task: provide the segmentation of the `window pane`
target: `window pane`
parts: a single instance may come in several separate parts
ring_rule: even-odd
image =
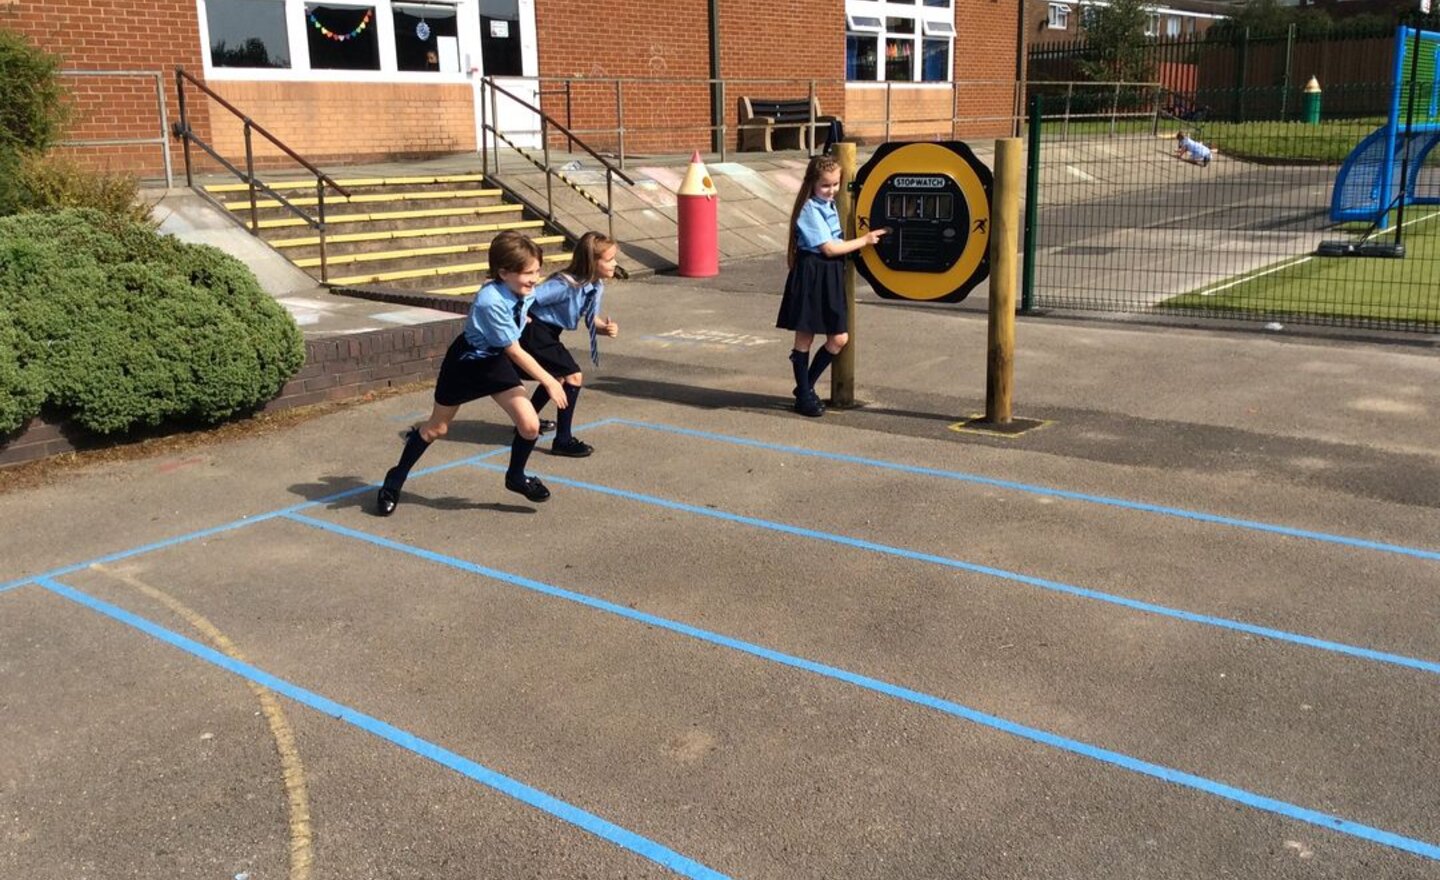
[[[846,76],[848,81],[876,81],[878,77],[878,38],[868,35],[847,34],[846,49]]]
[[[949,41],[925,39],[922,45],[922,80],[928,82],[943,82],[949,80],[948,67]]]
[[[891,33],[911,34],[915,33],[915,19],[911,18],[895,18],[886,18],[886,30]]]
[[[928,7],[949,8],[951,5],[950,0],[923,0],[924,5]]]
[[[439,38],[456,39],[458,35],[456,10],[453,6],[396,4],[393,8],[397,69],[404,71],[440,71]]]
[[[886,38],[886,80],[891,81],[914,81],[914,40],[906,39]]]
[[[481,0],[480,6],[481,24],[481,50],[484,73],[491,76],[523,76],[523,64],[520,43],[518,0]]]
[[[312,69],[378,70],[380,65],[373,7],[355,7],[320,5],[306,6],[307,20],[307,38]]]
[[[208,0],[207,16],[212,66],[217,67],[288,68],[290,63],[285,16],[284,0]]]

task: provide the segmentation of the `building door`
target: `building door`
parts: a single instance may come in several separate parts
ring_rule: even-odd
[[[538,115],[518,101],[539,107],[538,54],[533,0],[478,0],[480,37],[480,54],[475,101],[476,105],[477,145],[485,133],[480,130],[482,103],[484,101],[484,118],[497,128],[511,142],[519,146],[534,147],[540,144]],[[478,86],[479,76],[494,77],[503,92],[496,91],[493,106],[489,106],[490,92]],[[498,145],[491,139],[489,146],[494,148]]]

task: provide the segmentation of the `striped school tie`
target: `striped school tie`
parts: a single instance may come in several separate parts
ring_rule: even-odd
[[[581,312],[589,331],[590,356],[593,364],[598,366],[599,362],[597,331],[595,323],[596,299],[596,290],[593,286],[585,290],[582,302]]]
[[[523,322],[524,300],[517,300],[513,309],[513,318],[517,328],[523,329]]]

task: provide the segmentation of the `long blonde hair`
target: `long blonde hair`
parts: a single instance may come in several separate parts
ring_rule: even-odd
[[[796,236],[798,218],[805,204],[813,195],[816,183],[820,177],[833,171],[839,171],[841,167],[838,159],[833,156],[824,154],[813,157],[807,167],[806,172],[792,210],[790,221],[790,231],[787,246],[787,265],[793,269],[797,247]]]
[[[599,279],[599,263],[603,253],[618,243],[614,239],[603,233],[596,231],[588,231],[578,240],[572,254],[570,263],[556,274],[563,274],[580,284],[592,284]]]

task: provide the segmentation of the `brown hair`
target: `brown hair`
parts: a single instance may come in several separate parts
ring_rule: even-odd
[[[807,201],[812,197],[816,183],[820,177],[833,171],[839,171],[841,167],[838,159],[833,156],[824,154],[813,157],[807,167],[806,172],[792,210],[786,255],[788,266],[793,267],[797,248],[796,238],[797,222],[802,209]]]
[[[593,283],[599,279],[599,262],[602,255],[617,243],[614,239],[603,233],[596,231],[588,231],[577,241],[569,265],[560,272],[582,284]]]
[[[501,231],[492,241],[488,251],[488,276],[493,279],[499,279],[499,271],[523,272],[532,259],[538,263],[543,261],[543,249],[525,234],[512,230]]]

